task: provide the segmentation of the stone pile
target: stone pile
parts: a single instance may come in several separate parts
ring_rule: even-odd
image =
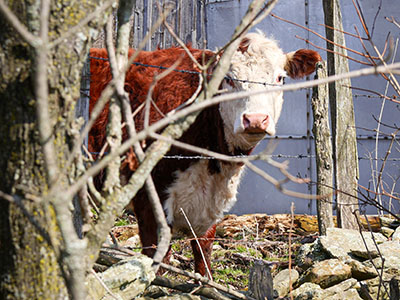
[[[294,263],[299,267],[301,275],[294,268],[290,272],[290,281],[292,285],[292,297],[297,300],[320,299],[328,300],[339,299],[355,300],[362,299],[395,299],[400,279],[400,226],[395,231],[390,232],[391,238],[388,238],[381,233],[361,232],[354,230],[332,228],[328,229],[326,236],[321,236],[312,243],[302,245]],[[274,287],[277,298],[289,297],[289,270],[283,270],[274,277]]]

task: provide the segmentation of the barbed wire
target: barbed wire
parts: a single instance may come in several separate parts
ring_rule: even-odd
[[[173,155],[169,156],[165,156],[162,158],[169,159],[178,159],[176,160],[187,159],[197,160],[199,159],[208,160],[212,160],[217,159],[218,161],[218,158],[210,156],[195,155],[191,156],[179,155]],[[303,155],[305,154],[291,155],[277,154],[275,155],[263,155],[264,157],[275,158],[299,159],[313,158],[315,158],[315,155]],[[390,161],[400,161],[400,158],[378,158],[362,157],[358,157],[359,160],[376,160],[385,161],[383,160]],[[239,155],[235,156],[228,156],[233,159],[242,158],[256,159],[257,158],[261,159],[259,155],[248,155],[250,156],[242,155]]]
[[[212,156],[196,155],[189,156],[191,155],[166,155],[162,157],[165,159],[173,159],[180,160],[184,159],[195,160],[218,160],[220,159]],[[262,155],[263,157],[274,158],[297,159],[302,159],[315,158],[315,155],[306,155],[302,154],[294,155],[276,154],[274,155]],[[362,157],[358,157],[358,160],[362,160],[385,161],[383,160],[389,161],[393,161],[395,162],[400,161],[400,158],[382,158]],[[258,155],[238,155],[234,156],[229,156],[230,158],[235,159],[248,159],[253,160],[257,159],[261,160],[262,158]],[[90,152],[90,154],[98,155],[102,152]],[[104,155],[108,154],[108,152],[105,152]]]
[[[239,82],[246,83],[258,84],[266,86],[280,86],[280,84],[273,84],[265,82],[261,82],[248,80],[238,79],[227,75],[223,78],[225,79]],[[132,62],[133,65],[141,66],[151,68],[155,68],[163,70],[166,70],[170,68],[168,67],[146,64],[138,62]],[[201,75],[202,73],[197,71],[180,69],[174,69],[171,71],[182,73]],[[99,60],[108,61],[108,59],[106,58],[99,57],[89,56],[89,59],[95,59]],[[211,75],[213,74],[209,74],[207,75]]]

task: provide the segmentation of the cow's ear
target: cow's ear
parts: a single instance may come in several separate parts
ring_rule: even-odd
[[[318,52],[312,50],[304,49],[299,49],[298,51],[292,52],[286,54],[287,58],[286,64],[285,66],[285,70],[290,77],[296,79],[301,78],[314,72],[315,70],[315,66],[317,62],[322,60],[322,59]]]
[[[237,50],[243,53],[247,52],[250,42],[250,40],[246,37],[242,39],[239,46],[238,46]]]

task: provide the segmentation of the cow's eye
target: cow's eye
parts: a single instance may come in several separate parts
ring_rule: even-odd
[[[279,75],[276,80],[278,82],[276,83],[283,84],[285,83],[285,76],[281,75]]]

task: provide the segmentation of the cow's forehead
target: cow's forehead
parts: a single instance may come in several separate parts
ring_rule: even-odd
[[[258,77],[271,78],[284,71],[284,67],[286,63],[287,58],[275,40],[266,37],[261,33],[248,33],[245,37],[248,41],[248,46],[246,51],[237,51],[232,59],[231,69],[235,75],[244,79],[253,79]]]

